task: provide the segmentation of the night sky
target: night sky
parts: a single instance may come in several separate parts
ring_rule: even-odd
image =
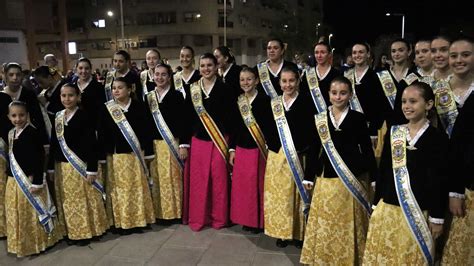
[[[335,35],[333,41],[333,45],[337,48],[343,49],[349,46],[355,41],[365,40],[372,44],[381,34],[401,34],[401,17],[385,17],[386,12],[405,14],[405,37],[412,41],[422,38],[430,38],[441,33],[446,34],[458,33],[462,29],[464,34],[472,35],[474,32],[474,0],[451,0],[447,1],[435,0],[400,0],[396,1],[380,0],[357,0],[353,1],[347,0],[323,0],[324,19],[323,23],[333,26],[332,30]]]

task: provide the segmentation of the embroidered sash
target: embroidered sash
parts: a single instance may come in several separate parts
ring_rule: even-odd
[[[329,129],[328,124],[327,111],[319,114],[315,115],[315,119],[316,125],[322,144],[331,164],[344,185],[352,195],[366,211],[369,217],[372,211],[368,193],[367,191],[354,175],[342,159],[340,155],[336,149],[332,140]]]
[[[140,78],[142,85],[143,97],[143,101],[145,101],[146,94],[148,93],[147,83],[148,73],[149,70],[145,70],[140,73]]]
[[[106,99],[107,102],[113,99],[112,90],[112,84],[115,78],[115,73],[117,72],[114,70],[108,72],[106,77],[105,88],[104,86]]]
[[[356,93],[355,87],[356,83],[355,73],[354,69],[348,69],[344,74],[344,76],[350,80],[352,85],[352,96],[349,103],[351,109],[357,111],[361,113],[364,113],[361,105]]]
[[[179,147],[171,131],[165,121],[160,110],[157,98],[156,91],[149,91],[146,95],[148,102],[149,107],[151,111],[155,124],[161,136],[168,146],[172,155],[174,156],[181,170],[185,169],[183,161],[179,157]]]
[[[450,86],[448,81],[444,80],[439,80],[434,83],[433,89],[435,96],[435,105],[442,124],[444,127],[449,137],[450,137],[457,117],[458,116],[458,112],[453,92]]]
[[[412,73],[410,73],[410,74],[403,78],[403,79],[406,83],[408,86],[412,84],[414,82],[419,80],[419,78],[416,74]]]
[[[146,176],[149,177],[149,171],[142,153],[140,143],[136,135],[124,114],[123,113],[121,108],[116,102],[112,100],[105,103],[108,110],[114,121],[120,130],[122,134],[139,160]]]
[[[86,182],[87,180],[87,167],[86,163],[79,158],[68,146],[65,139],[64,135],[65,113],[65,109],[56,113],[55,124],[55,129],[59,145],[65,157],[68,161],[79,174],[83,177]],[[103,185],[96,179],[92,184],[93,187],[100,192],[105,201],[106,194]]]
[[[420,81],[425,83],[429,85],[433,88],[435,84],[435,81],[433,76],[429,75],[430,76],[424,76],[420,78]]]
[[[314,67],[310,68],[306,71],[306,77],[309,89],[314,103],[319,114],[320,113],[326,111],[327,109],[326,103],[321,93],[321,91],[319,87],[319,84],[315,69]]]
[[[270,79],[270,74],[268,68],[267,62],[263,62],[258,64],[257,65],[258,72],[260,80],[260,81],[267,95],[272,99],[278,96],[278,95]]]
[[[43,226],[46,233],[50,233],[54,230],[53,216],[56,211],[54,206],[51,201],[50,195],[48,190],[46,191],[47,199],[46,204],[41,197],[30,192],[32,185],[28,177],[23,171],[18,163],[15,158],[13,151],[13,145],[14,141],[15,129],[11,129],[9,133],[9,153],[10,167],[14,178],[18,186],[30,204],[35,210],[38,216],[39,222]],[[44,184],[46,190],[48,185]]]
[[[427,223],[422,211],[419,206],[411,189],[409,173],[407,167],[406,155],[407,149],[406,145],[408,130],[406,126],[401,125],[391,127],[391,146],[393,170],[395,184],[398,200],[413,237],[416,241],[423,254],[426,261],[429,265],[433,265],[434,260],[434,242]]]
[[[6,152],[7,146],[4,140],[0,136],[0,158],[3,158],[1,159],[6,160],[7,157]]]
[[[183,85],[182,74],[181,70],[180,72],[175,73],[173,76],[174,86],[175,84],[175,89],[179,91],[183,96],[185,98],[186,93]]]
[[[49,141],[51,137],[52,124],[47,111],[48,102],[47,101],[45,105],[42,104],[42,102],[46,101],[46,94],[47,90],[42,90],[38,96],[39,104],[40,109],[43,120],[45,124],[45,128],[48,139]]]
[[[204,127],[226,162],[228,161],[229,156],[228,149],[228,145],[223,135],[220,131],[218,127],[212,118],[208,113],[203,105],[201,91],[202,83],[201,85],[202,79],[192,84],[191,89],[191,97],[194,108]]]
[[[272,111],[273,113],[283,151],[292,174],[293,179],[300,195],[304,203],[303,211],[306,215],[309,210],[310,199],[303,185],[304,176],[304,172],[299,159],[292,137],[284,112],[283,99],[281,95],[271,100]]]
[[[395,84],[388,70],[382,70],[384,71],[377,72],[377,75],[384,91],[385,95],[387,98],[393,110],[396,96],[397,89]]]
[[[264,136],[253,114],[251,109],[251,105],[245,95],[240,95],[238,98],[238,104],[241,116],[244,122],[252,137],[256,143],[263,157],[267,160],[268,151],[266,147],[266,144]]]

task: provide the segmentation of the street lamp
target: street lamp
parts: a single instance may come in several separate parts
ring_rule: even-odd
[[[113,11],[109,11],[111,10],[107,11],[107,15],[110,17],[113,17],[114,14]]]
[[[392,13],[386,13],[386,16],[401,16],[402,18],[402,27],[401,34],[402,38],[404,38],[405,32],[405,14],[400,13],[396,13],[390,14]]]
[[[331,33],[329,36],[329,46],[331,46],[331,40],[334,35]]]
[[[114,23],[115,35],[115,50],[118,50],[118,44],[117,27],[117,20],[116,18]],[[114,14],[113,11],[109,10],[108,12],[107,10],[107,16],[110,16],[108,17],[113,18]]]
[[[319,38],[319,28],[321,25],[321,23],[317,23],[316,28],[316,36],[318,40]]]

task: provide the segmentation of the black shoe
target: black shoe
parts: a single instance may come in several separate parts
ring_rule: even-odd
[[[284,248],[288,246],[288,245],[287,241],[280,239],[279,238],[276,242],[276,246],[280,248]]]
[[[251,228],[247,226],[242,226],[242,230],[245,231],[251,231]]]
[[[89,239],[86,239],[82,240],[78,240],[74,242],[76,242],[75,245],[80,246],[88,246],[90,244],[90,240]]]
[[[299,249],[302,249],[303,245],[303,241],[295,240],[295,247]]]
[[[252,234],[259,234],[259,233],[263,232],[263,230],[259,228],[251,228],[250,231]]]

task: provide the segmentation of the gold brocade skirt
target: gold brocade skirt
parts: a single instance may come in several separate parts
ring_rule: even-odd
[[[5,194],[7,177],[6,174],[6,161],[4,158],[0,157],[0,237],[2,237],[6,236],[6,228],[5,209]]]
[[[154,140],[155,158],[151,163],[150,168],[150,172],[154,182],[152,194],[154,210],[157,219],[176,219],[181,218],[183,189],[182,186],[183,183],[182,174],[177,162],[173,155],[172,155],[168,146],[164,140]]]
[[[377,143],[376,149],[374,151],[375,156],[377,163],[380,163],[380,161],[382,154],[384,144],[385,136],[387,132],[387,124],[388,123],[384,122],[381,128],[378,130]]]
[[[365,210],[345,187],[340,178],[317,178],[313,195],[308,221],[306,225],[304,242],[300,260],[301,263],[313,265],[360,265],[362,261],[368,224],[368,216]],[[367,188],[368,182],[361,180],[361,183]]]
[[[5,199],[6,220],[7,224],[6,228],[7,234],[7,251],[21,257],[40,253],[60,240],[62,236],[57,234],[56,227],[49,236],[45,231],[44,228],[39,222],[37,213],[28,201],[19,187],[13,177],[8,177],[6,186]],[[47,195],[45,186],[41,191],[41,196],[46,203]],[[57,226],[57,221],[54,217],[54,225]]]
[[[302,211],[303,203],[294,183],[293,177],[282,149],[277,154],[269,150],[264,181],[264,224],[265,234],[275,238],[289,240],[293,239],[298,240],[303,240],[304,232],[304,216]]]
[[[74,240],[89,239],[93,237],[102,235],[109,227],[104,204],[101,193],[90,184],[74,169],[70,163],[61,162],[56,164],[56,175],[61,176],[60,191],[62,202],[62,206],[68,237],[69,239]]]
[[[466,213],[464,217],[453,217],[453,219],[449,233],[447,242],[443,252],[442,265],[474,265],[474,191],[468,190],[466,189],[465,193],[466,197],[465,203],[466,209]]]
[[[377,205],[371,217],[367,237],[365,251],[363,259],[363,265],[427,265],[424,257],[410,230],[406,221],[401,207],[384,203],[382,199]]]
[[[138,158],[132,153],[127,154],[113,154],[111,158],[108,162],[107,185],[110,186],[109,190],[110,194],[106,196],[111,199],[114,222],[116,228],[128,229],[138,227],[142,227],[155,222],[155,217],[151,195],[148,182]]]

